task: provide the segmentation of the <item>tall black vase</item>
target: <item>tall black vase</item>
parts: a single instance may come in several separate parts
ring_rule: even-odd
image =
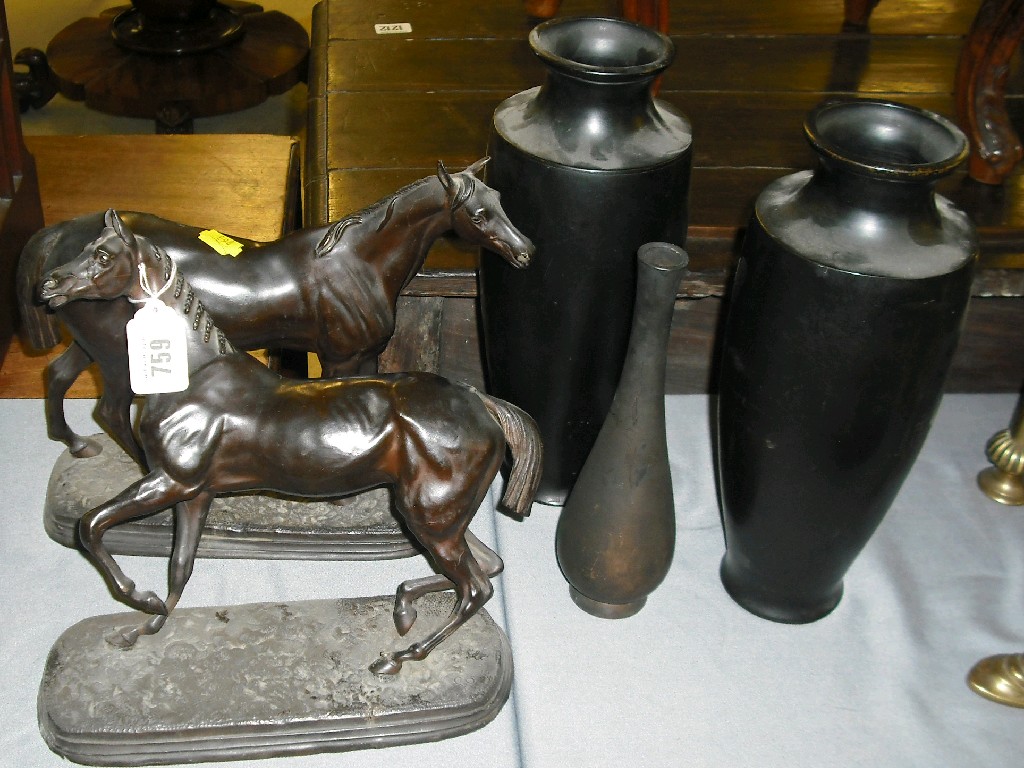
[[[668,572],[674,550],[676,525],[665,429],[665,374],[667,346],[678,287],[689,258],[680,247],[665,243],[647,243],[639,249],[635,308],[627,354],[613,402],[595,444],[560,515],[555,542],[557,559],[578,607],[601,618],[623,618],[637,613]]]
[[[611,403],[626,352],[636,284],[635,254],[641,245],[652,240],[684,244],[687,222],[687,200],[691,160],[691,133],[688,121],[671,106],[652,99],[651,84],[673,59],[672,41],[654,30],[616,19],[583,18],[547,21],[530,32],[530,45],[549,70],[545,84],[512,97],[496,108],[489,150],[488,182],[502,194],[502,208],[538,249],[529,270],[516,270],[483,252],[479,272],[481,319],[489,391],[526,409],[539,424],[545,447],[544,470],[537,501],[562,504],[593,445]]]
[[[953,171],[967,156],[967,139],[950,121],[932,113],[892,102],[854,101],[827,104],[810,113],[804,129],[820,160],[818,169],[775,180],[759,195],[738,262],[723,339],[718,416],[719,480],[727,547],[720,571],[723,584],[739,605],[762,617],[788,623],[810,622],[828,614],[841,599],[844,575],[883,518],[920,450],[939,402],[968,301],[977,246],[975,230],[965,215],[933,191],[936,180]]]

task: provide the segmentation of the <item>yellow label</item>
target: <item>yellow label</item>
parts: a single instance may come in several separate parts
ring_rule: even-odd
[[[210,246],[220,254],[236,257],[243,251],[243,245],[230,237],[214,230],[203,230],[199,235],[200,240]]]

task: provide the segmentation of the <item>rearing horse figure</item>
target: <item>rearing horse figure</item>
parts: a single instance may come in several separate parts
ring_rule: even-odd
[[[417,615],[412,601],[424,593],[455,587],[457,601],[446,623],[404,650],[383,655],[370,668],[381,674],[397,673],[406,660],[420,660],[474,614],[492,595],[490,577],[502,571],[501,559],[467,530],[509,448],[514,460],[501,505],[515,516],[527,515],[540,478],[541,443],[534,420],[514,406],[430,373],[405,373],[308,382],[285,379],[232,346],[202,307],[169,256],[129,230],[112,210],[103,233],[76,262],[49,273],[38,292],[54,309],[77,299],[111,300],[124,297],[136,302],[158,298],[187,319],[189,387],[181,392],[146,396],[138,422],[150,473],[107,502],[83,515],[78,532],[86,553],[124,603],[154,615],[140,626],[113,634],[108,641],[126,647],[161,628],[191,575],[199,539],[212,500],[217,494],[250,490],[269,490],[302,497],[331,498],[381,486],[390,487],[395,507],[441,574],[402,583],[397,590],[393,619],[400,634],[407,634]],[[136,588],[103,545],[103,533],[115,524],[144,516],[175,506],[175,530],[167,599]]]
[[[328,226],[298,230],[275,242],[259,245],[248,241],[238,258],[219,255],[198,239],[199,230],[144,214],[125,214],[128,226],[166,251],[188,278],[195,301],[216,318],[219,328],[241,349],[275,348],[317,352],[326,377],[375,372],[376,359],[394,332],[396,304],[401,290],[418,273],[432,243],[449,229],[472,244],[493,250],[515,267],[527,267],[534,247],[503,214],[498,194],[476,177],[487,158],[451,175],[439,162],[436,175],[419,180],[369,207]],[[95,455],[98,447],[69,428],[62,400],[74,380],[95,360],[105,382],[96,416],[140,463],[144,463],[131,429],[129,409],[132,398],[126,371],[124,326],[135,310],[122,298],[105,305],[83,302],[58,307],[55,314],[69,329],[75,342],[48,367],[47,418],[49,436],[66,444],[75,456]],[[18,286],[22,316],[36,347],[53,346],[59,338],[48,315],[36,303],[35,289],[44,274],[78,258],[104,227],[103,217],[94,214],[43,229],[27,243],[19,263]]]

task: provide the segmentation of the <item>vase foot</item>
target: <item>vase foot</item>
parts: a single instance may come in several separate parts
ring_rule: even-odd
[[[586,612],[599,618],[612,619],[620,619],[632,616],[639,612],[644,606],[646,602],[646,597],[625,604],[617,604],[601,602],[590,598],[580,592],[570,585],[570,594],[576,605]]]
[[[725,590],[736,603],[749,612],[759,617],[780,623],[795,624],[804,624],[816,621],[830,614],[841,600],[843,589],[842,581],[822,598],[809,601],[797,601],[789,597],[785,599],[778,595],[774,595],[763,588],[752,589],[748,584],[759,582],[750,578],[737,578],[729,564],[727,555],[723,559],[720,571],[720,577]]]
[[[533,501],[547,506],[560,507],[564,506],[569,494],[569,490],[547,489],[541,487],[535,496]]]
[[[997,502],[1007,505],[1017,506],[1024,505],[1024,483],[1020,475],[1016,475],[1005,472],[995,467],[991,467],[979,473],[977,480],[979,486],[988,497]]]
[[[538,496],[534,498],[535,502],[546,506],[555,507],[563,507],[566,500],[566,496],[556,496],[544,497]]]
[[[983,659],[974,666],[968,676],[968,686],[978,694],[993,701],[1010,706],[1024,708],[1024,654],[1000,654]]]

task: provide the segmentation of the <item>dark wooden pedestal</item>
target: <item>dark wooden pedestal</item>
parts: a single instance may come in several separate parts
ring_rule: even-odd
[[[261,6],[249,3],[226,2],[223,7],[237,14],[243,24],[240,36],[226,43],[191,53],[146,53],[116,43],[110,25],[128,6],[108,9],[99,16],[80,19],[60,32],[49,44],[46,54],[61,95],[85,103],[89,108],[110,114],[155,119],[158,132],[191,132],[191,119],[233,112],[258,105],[272,95],[284,93],[305,78],[309,41],[305,30],[298,22],[277,11],[264,12]]]

